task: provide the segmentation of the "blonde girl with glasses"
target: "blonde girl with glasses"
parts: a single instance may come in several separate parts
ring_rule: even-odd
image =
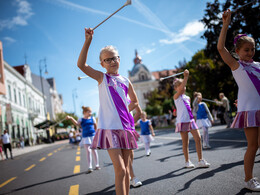
[[[118,51],[112,46],[108,46],[103,48],[100,53],[100,64],[107,71],[104,73],[94,69],[87,64],[86,65],[88,51],[92,40],[94,31],[91,29],[85,29],[85,41],[79,57],[77,65],[84,73],[98,82],[99,96],[99,101],[100,105],[98,115],[98,124],[96,133],[91,147],[94,149],[106,149],[110,157],[114,167],[115,177],[115,186],[116,194],[121,195],[125,195],[129,194],[130,184],[129,168],[130,164],[130,157],[132,153],[132,150],[137,148],[137,134],[133,123],[139,119],[141,111],[135,91],[130,81],[125,77],[118,74],[120,61]],[[137,112],[133,118],[130,113],[133,109]],[[130,103],[128,98],[129,95]]]

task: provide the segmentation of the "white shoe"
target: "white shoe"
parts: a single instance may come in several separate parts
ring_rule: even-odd
[[[260,191],[260,183],[259,183],[257,178],[253,178],[251,179],[247,182],[245,182],[245,188],[246,188],[253,191]]]
[[[190,160],[187,162],[185,162],[185,167],[188,168],[195,168],[195,166]]]
[[[142,186],[142,182],[136,177],[135,177],[131,180],[130,181],[130,185],[134,186],[132,187],[137,187]]]
[[[210,167],[210,162],[209,164],[206,160],[202,159],[198,162],[198,167],[202,168],[206,168]]]

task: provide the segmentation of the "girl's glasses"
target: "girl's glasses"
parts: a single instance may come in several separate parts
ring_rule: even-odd
[[[112,60],[115,62],[117,62],[120,58],[120,56],[114,56],[116,57],[108,58],[104,59],[103,61],[108,64],[109,64],[113,61]]]

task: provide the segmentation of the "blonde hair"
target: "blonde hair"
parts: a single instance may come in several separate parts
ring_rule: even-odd
[[[116,54],[119,55],[118,50],[116,49],[117,48],[111,45],[107,46],[105,46],[105,47],[101,49],[99,57],[101,63],[102,59],[102,54],[106,52],[111,52]]]
[[[143,115],[147,116],[147,114],[144,110],[143,112],[142,110],[141,115]]]
[[[255,45],[255,40],[251,37],[248,36],[244,34],[239,34],[235,36],[234,41],[235,49],[239,49],[238,50],[246,43],[253,43],[251,44]]]
[[[180,86],[183,81],[183,79],[176,79],[175,81],[174,79],[173,86],[174,84],[174,89],[175,89],[179,86]]]
[[[92,111],[90,107],[88,107],[82,106],[83,113],[88,111]]]

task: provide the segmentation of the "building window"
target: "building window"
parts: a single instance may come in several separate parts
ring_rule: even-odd
[[[13,101],[12,100],[11,87],[12,86],[8,85],[8,90],[9,100]]]
[[[28,102],[29,100],[29,108],[31,111],[32,107],[31,102],[31,98],[29,96]]]
[[[147,74],[146,74],[143,72],[139,74],[139,79],[140,81],[147,80],[148,80]]]
[[[17,103],[17,102],[16,89],[14,89],[14,102]]]
[[[19,99],[19,104],[22,105],[21,94],[20,90],[18,93]]]
[[[23,104],[25,108],[26,106],[26,102],[25,95],[23,95]]]

